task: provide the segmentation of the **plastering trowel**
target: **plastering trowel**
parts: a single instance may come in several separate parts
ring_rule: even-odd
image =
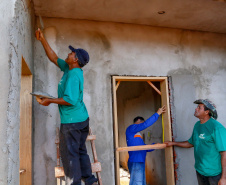
[[[34,93],[29,93],[34,96],[35,96],[37,101],[40,103],[42,100],[42,98],[47,98],[54,99],[56,98],[52,96],[47,93],[39,92],[32,92]]]

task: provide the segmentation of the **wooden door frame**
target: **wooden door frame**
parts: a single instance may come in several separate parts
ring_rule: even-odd
[[[119,87],[120,83],[120,82],[127,81],[145,81],[149,83],[161,96],[161,99],[162,105],[166,105],[167,111],[163,114],[164,128],[164,141],[172,141],[171,125],[170,112],[169,100],[168,83],[168,78],[166,77],[149,77],[121,76],[112,76],[113,106],[113,112],[114,134],[114,140],[115,162],[116,184],[116,185],[120,185],[119,162],[119,151],[115,150],[121,147],[119,147],[118,136],[118,126],[117,105],[117,97],[116,92]],[[166,171],[166,175],[167,185],[175,185],[174,170],[173,153],[173,149],[172,147],[168,147],[166,148],[165,149],[165,157]],[[160,82],[160,90],[159,90],[150,82]]]
[[[20,185],[28,185],[32,184],[32,97],[30,94],[32,91],[32,74],[28,66],[23,57],[22,56],[21,71],[21,81],[20,102],[20,144],[19,148],[20,166]]]

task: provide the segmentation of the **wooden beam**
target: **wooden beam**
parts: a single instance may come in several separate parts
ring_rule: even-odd
[[[167,79],[161,82],[160,81],[160,86],[162,94],[161,98],[162,102],[163,103],[161,104],[166,106],[166,111],[163,115],[164,127],[164,141],[172,141],[172,133],[171,126],[170,111],[169,100],[168,83]],[[173,150],[172,147],[167,147],[165,150],[165,155],[166,173],[167,185],[175,185],[174,170],[173,154]]]
[[[148,82],[150,86],[154,88],[152,89],[156,89],[155,90],[159,95],[161,95],[161,92],[157,89],[159,88],[155,87],[153,83],[150,82],[152,81],[147,81],[147,84]]]
[[[119,147],[115,150],[119,152],[132,151],[146,150],[155,149],[162,149],[166,148],[166,144],[155,144],[151,145],[145,145],[137,146],[123,147]]]
[[[86,141],[96,140],[96,135],[88,135]]]
[[[113,89],[112,87],[113,93],[113,106],[114,122],[114,142],[115,148],[118,148],[118,124],[117,107],[117,103],[116,88],[115,84],[116,80],[116,78],[114,75],[112,78]],[[119,167],[120,169],[119,162],[119,152],[116,152],[115,150],[115,167],[116,181],[116,185],[120,185],[120,174]]]
[[[113,76],[113,79],[116,81],[152,81],[159,82],[163,81],[167,79],[167,77],[144,77],[138,76],[140,77],[134,76]]]
[[[32,92],[32,75],[22,75],[21,77],[21,81],[20,102],[20,144],[19,148],[20,162],[20,184],[27,185],[33,184],[32,183],[32,97],[29,92]]]
[[[116,92],[120,84],[120,82],[119,80],[116,86]]]
[[[60,153],[59,142],[60,144],[59,139],[59,127],[57,127],[56,130],[56,137],[55,142],[57,150],[57,167],[60,167]]]

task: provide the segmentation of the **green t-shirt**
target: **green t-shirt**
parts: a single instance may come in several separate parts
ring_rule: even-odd
[[[70,70],[68,64],[63,60],[58,58],[57,62],[59,67],[64,73],[58,85],[58,98],[62,98],[67,102],[71,104],[72,105],[58,105],[61,119],[61,123],[65,124],[70,123],[74,123],[81,122],[85,121],[88,117],[88,113],[85,105],[83,101],[83,83],[84,85],[83,70],[80,68],[74,68]]]
[[[208,176],[215,176],[221,173],[222,171],[221,160],[221,156],[220,152],[222,151],[226,151],[226,130],[224,126],[220,123],[212,118],[210,118],[206,123],[202,124],[199,121],[195,124],[191,138],[187,141],[191,144],[194,145],[195,167],[195,168],[201,175]]]

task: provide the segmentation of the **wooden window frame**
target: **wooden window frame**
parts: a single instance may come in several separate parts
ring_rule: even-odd
[[[168,78],[166,77],[144,77],[138,76],[140,77],[130,76],[112,76],[112,80],[113,102],[113,113],[114,133],[115,165],[116,181],[116,185],[120,185],[119,158],[119,149],[123,150],[123,149],[127,147],[119,147],[118,136],[118,126],[117,105],[117,94],[116,92],[119,87],[120,83],[124,81],[145,81],[151,85],[161,96],[161,99],[162,105],[166,105],[167,111],[163,114],[164,130],[164,141],[172,141],[171,125],[170,112],[169,100],[168,83]],[[175,185],[174,169],[173,154],[173,149],[172,147],[168,147],[166,148],[165,149],[165,157],[166,171],[166,175],[167,185]],[[160,90],[159,90],[150,82],[160,82]]]

